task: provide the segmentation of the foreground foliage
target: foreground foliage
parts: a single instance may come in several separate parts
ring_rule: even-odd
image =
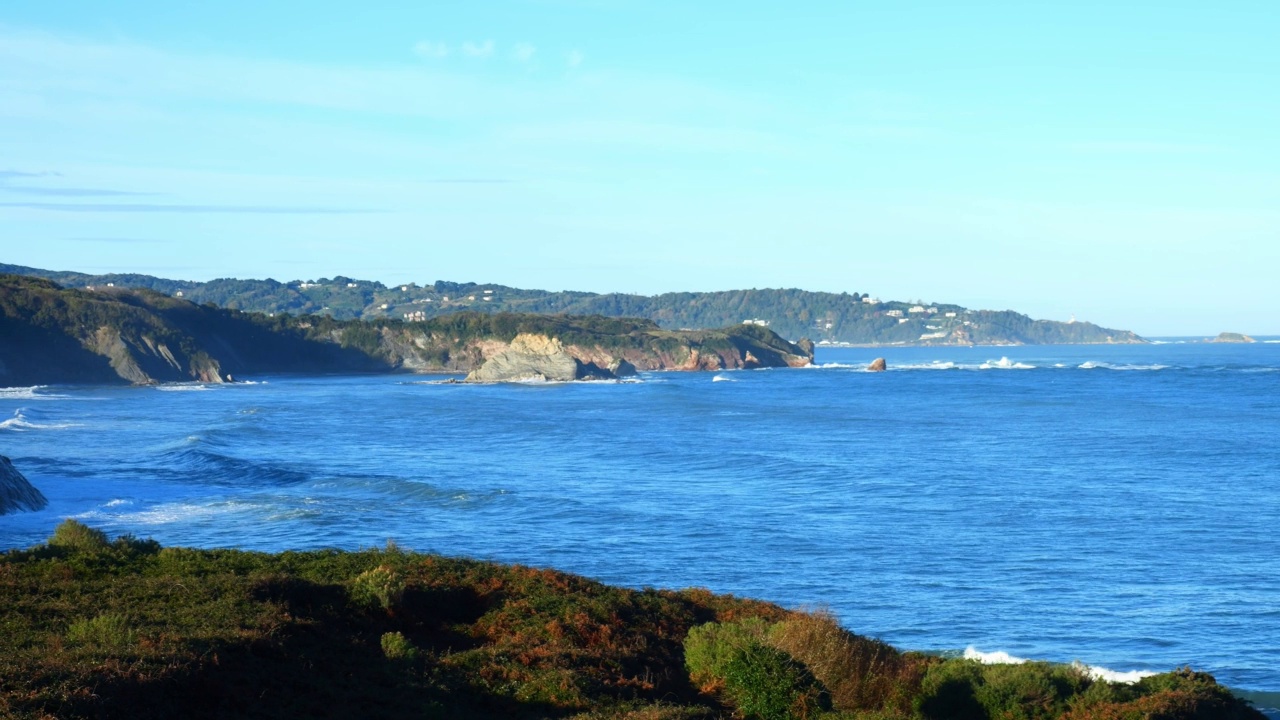
[[[990,666],[907,653],[845,631],[828,614],[788,612],[774,605],[698,591],[627,590],[553,571],[402,552],[393,546],[378,550],[265,553],[171,548],[126,536],[115,540],[68,520],[45,545],[0,556],[0,717],[396,717],[718,718],[920,718],[931,720],[1210,718],[1261,718],[1205,675],[1187,670],[1154,677],[1130,687],[1092,680],[1074,668],[1048,665]]]

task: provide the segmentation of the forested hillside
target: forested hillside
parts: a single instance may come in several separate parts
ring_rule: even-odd
[[[98,275],[54,271],[0,264],[0,272],[45,277],[70,287],[140,287],[195,302],[260,313],[323,314],[339,319],[395,318],[420,321],[462,311],[586,315],[650,319],[666,330],[719,328],[750,321],[759,323],[790,339],[808,337],[820,342],[869,344],[1011,344],[1118,343],[1142,342],[1141,338],[1129,331],[1104,328],[1091,323],[1035,320],[1014,311],[970,310],[957,305],[880,301],[859,293],[829,293],[790,289],[764,289],[670,293],[653,296],[520,289],[493,284],[443,282],[387,286],[378,282],[341,277],[302,281],[219,279],[206,282],[179,281],[134,274]]]

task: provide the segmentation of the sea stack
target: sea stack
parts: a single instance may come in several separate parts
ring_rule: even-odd
[[[887,364],[885,358],[877,358],[868,365],[867,370],[869,372],[883,372],[887,370]]]
[[[48,501],[13,465],[9,458],[0,455],[0,515],[4,515],[12,512],[41,510],[48,505]]]

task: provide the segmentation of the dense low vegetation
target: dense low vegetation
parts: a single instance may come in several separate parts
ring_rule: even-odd
[[[1029,344],[1131,342],[1140,339],[1131,332],[1100,327],[1090,323],[1071,323],[1036,320],[1012,311],[969,311],[957,305],[936,304],[937,314],[909,313],[916,303],[900,302],[866,303],[864,294],[814,292],[797,289],[750,289],[707,292],[680,292],[649,296],[635,294],[532,290],[493,284],[444,282],[391,286],[341,276],[310,281],[219,279],[206,282],[178,281],[137,274],[92,275],[0,264],[0,272],[45,277],[70,286],[106,286],[142,288],[220,307],[265,313],[319,314],[341,319],[401,318],[428,319],[458,312],[556,314],[648,319],[667,329],[708,329],[735,325],[749,319],[765,320],[781,336],[793,339],[804,337],[851,343],[1025,343]],[[942,332],[945,337],[921,339]]]
[[[23,718],[360,717],[512,718],[516,717],[671,719],[734,717],[959,720],[1030,720],[1249,719],[1262,717],[1205,675],[1184,669],[1127,686],[1092,680],[1078,668],[1051,665],[989,666],[910,653],[847,632],[825,614],[787,611],[775,605],[697,591],[625,590],[554,571],[410,553],[393,546],[375,550],[266,553],[168,548],[127,536],[111,541],[100,532],[69,519],[43,545],[0,555],[0,715]]]

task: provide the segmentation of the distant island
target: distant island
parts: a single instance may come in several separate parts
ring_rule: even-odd
[[[1256,343],[1255,339],[1245,334],[1230,332],[1222,332],[1216,337],[1208,342],[1215,343],[1234,343],[1241,344]]]
[[[532,290],[489,284],[443,282],[387,286],[383,283],[340,276],[303,281],[220,279],[204,282],[173,280],[138,274],[94,275],[0,264],[0,273],[45,277],[69,288],[140,288],[197,303],[266,314],[326,315],[338,320],[391,320],[424,321],[461,312],[546,314],[645,319],[665,330],[720,328],[744,323],[761,325],[789,339],[811,338],[820,344],[894,345],[1075,344],[1136,343],[1146,342],[1132,331],[1104,328],[1088,322],[1036,320],[1014,311],[975,310],[952,304],[881,300],[866,294],[814,292],[796,289],[752,289],[711,292],[681,292],[649,296],[630,294]]]
[[[742,325],[713,330],[668,331],[647,320],[464,311],[419,322],[388,318],[342,320],[326,315],[271,315],[203,305],[149,290],[103,287],[92,290],[66,288],[46,279],[0,274],[0,386],[64,383],[149,383],[182,381],[223,382],[247,375],[291,373],[312,374],[395,372],[471,373],[470,381],[611,379],[640,370],[709,370],[806,365],[813,359],[812,344],[791,344],[764,326]]]

